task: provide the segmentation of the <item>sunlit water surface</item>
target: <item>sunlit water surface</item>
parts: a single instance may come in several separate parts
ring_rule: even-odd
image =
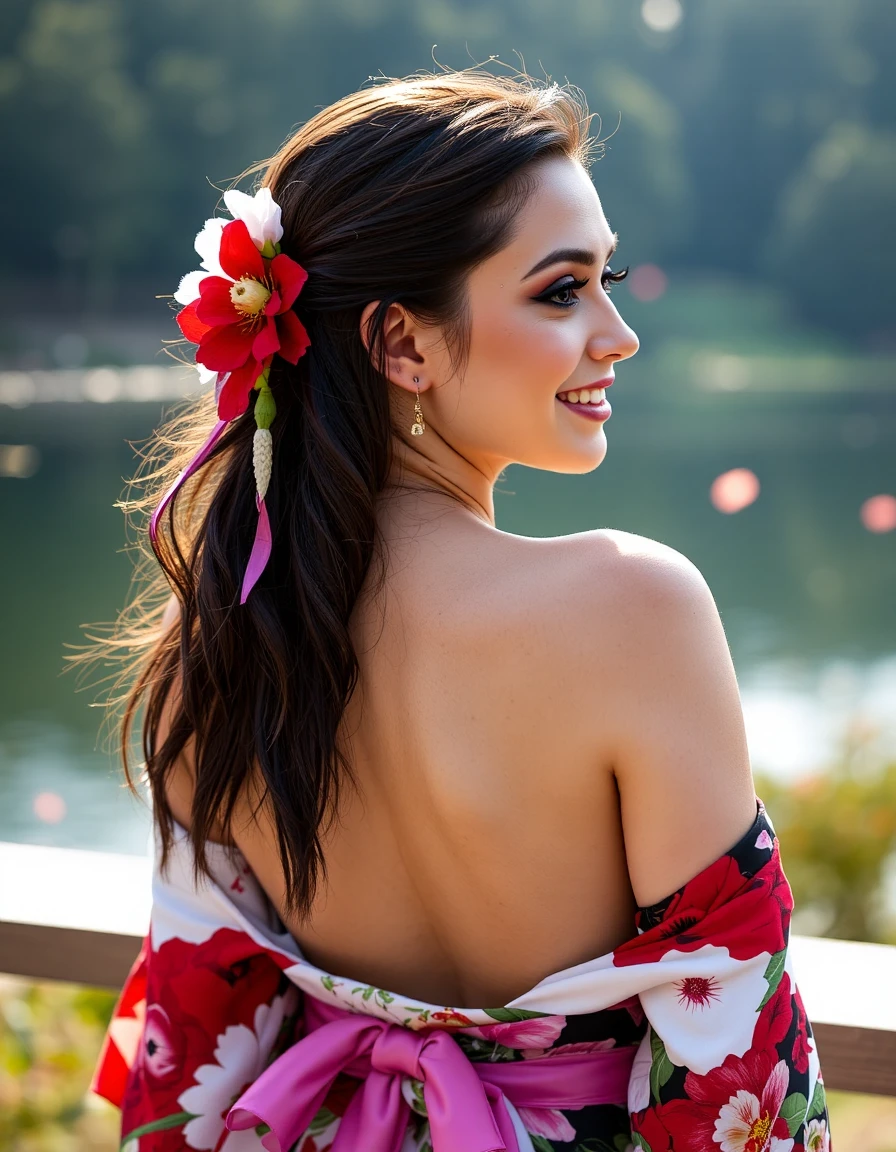
[[[601,467],[587,476],[559,476],[513,467],[502,477],[497,498],[498,525],[504,530],[541,537],[609,526],[661,540],[689,556],[705,575],[716,597],[734,657],[754,768],[792,778],[824,768],[848,730],[864,729],[878,755],[896,755],[896,531],[868,528],[868,500],[896,492],[896,407],[891,393],[798,395],[768,388],[757,394],[625,386],[623,372],[609,395],[615,411],[607,424],[608,453]],[[157,425],[164,405],[148,384],[140,399],[123,400],[111,374],[93,378],[90,400],[37,403],[31,394],[0,398],[0,515],[4,656],[0,716],[0,839],[143,853],[148,845],[149,813],[122,787],[117,750],[101,727],[97,687],[79,690],[73,674],[61,675],[65,645],[84,642],[80,625],[112,620],[126,598],[131,573],[122,513],[114,507],[137,464],[133,448]]]

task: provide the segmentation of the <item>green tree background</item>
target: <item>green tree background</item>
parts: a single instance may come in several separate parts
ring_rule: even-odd
[[[172,290],[198,225],[215,203],[210,181],[222,189],[248,164],[273,152],[295,124],[374,74],[400,75],[435,64],[464,68],[496,54],[502,63],[584,88],[608,147],[594,174],[612,224],[622,235],[624,260],[773,281],[783,287],[799,321],[820,325],[863,347],[891,348],[895,339],[886,271],[894,250],[893,200],[896,189],[896,104],[888,56],[896,35],[896,9],[889,0],[690,0],[677,27],[665,33],[648,28],[633,0],[332,0],[324,6],[307,0],[159,0],[143,5],[118,0],[21,0],[0,11],[0,123],[8,174],[0,193],[7,228],[0,267],[46,299],[88,301],[94,310]]]

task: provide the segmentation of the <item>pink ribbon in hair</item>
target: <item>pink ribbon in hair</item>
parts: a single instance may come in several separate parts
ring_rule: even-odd
[[[361,1079],[336,1133],[331,1152],[400,1152],[411,1111],[400,1087],[406,1076],[422,1081],[434,1152],[521,1152],[507,1103],[523,1108],[574,1109],[601,1103],[624,1104],[636,1045],[587,1052],[571,1052],[506,1062],[470,1062],[454,1038],[444,1030],[415,1031],[389,1021],[355,1013],[305,995],[305,1035],[266,1068],[230,1109],[224,1123],[229,1131],[242,1131],[264,1124],[270,1129],[260,1140],[267,1152],[288,1152],[314,1119],[337,1075],[342,1072]]]
[[[152,544],[156,543],[158,521],[166,508],[177,492],[185,482],[205,461],[230,420],[219,420],[215,425],[204,444],[187,467],[180,474],[167,491],[150,519],[150,536]]]
[[[256,492],[256,504],[259,516],[250,557],[243,579],[240,604],[244,604],[250,592],[262,573],[271,554],[272,538],[269,519],[264,500]],[[152,544],[156,544],[158,523],[166,508],[182,486],[205,461],[230,421],[221,419],[217,421],[205,442],[186,468],[181,472],[169,488],[151,517],[149,530]]]
[[[247,568],[244,574],[240,603],[244,604],[248,596],[264,569],[271,554],[272,538],[269,519],[264,500],[256,491],[256,505],[259,513],[255,536]]]

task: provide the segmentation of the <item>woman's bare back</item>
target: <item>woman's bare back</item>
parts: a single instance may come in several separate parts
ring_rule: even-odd
[[[364,599],[351,619],[360,668],[359,686],[346,712],[342,742],[359,787],[342,789],[340,818],[324,841],[329,880],[306,923],[282,916],[307,956],[327,969],[445,1004],[504,1004],[550,973],[609,950],[631,936],[634,900],[627,874],[615,781],[607,755],[594,736],[600,729],[601,685],[570,664],[570,640],[583,622],[558,592],[572,579],[570,540],[536,540],[506,535],[463,512],[446,509],[426,522],[397,516],[386,527],[389,568],[379,600]],[[284,906],[282,872],[269,835],[238,835],[240,845],[278,909]],[[602,582],[598,567],[592,574],[595,600]]]
[[[341,740],[359,787],[341,790],[340,815],[323,841],[329,875],[304,923],[288,915],[272,820],[263,807],[253,820],[248,801],[234,822],[233,837],[305,955],[323,968],[424,999],[457,1006],[506,1003],[554,972],[609,952],[632,935],[636,904],[657,901],[735,842],[756,816],[739,708],[730,701],[722,730],[704,735],[709,768],[720,741],[729,759],[695,796],[680,794],[679,779],[650,778],[664,769],[659,749],[639,771],[633,729],[642,728],[651,704],[637,692],[641,682],[650,693],[644,636],[661,646],[670,595],[655,593],[680,581],[684,557],[642,537],[607,530],[544,540],[507,535],[442,501],[442,511],[383,518],[388,568],[380,599],[361,598],[350,625],[360,665],[359,686],[346,711]],[[730,698],[733,672],[716,636],[713,674]],[[689,848],[674,832],[663,839],[665,822],[702,832],[713,822],[716,830]],[[174,816],[186,823],[185,794],[170,793]],[[712,648],[709,622],[687,624]],[[662,700],[653,692],[657,715],[665,715]],[[623,774],[630,745],[633,768]]]

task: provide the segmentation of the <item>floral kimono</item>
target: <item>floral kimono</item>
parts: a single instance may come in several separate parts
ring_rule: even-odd
[[[796,984],[788,942],[793,901],[770,818],[758,796],[755,822],[738,843],[670,896],[636,913],[633,937],[613,951],[546,977],[503,1007],[471,1008],[428,1003],[317,968],[302,957],[240,853],[218,844],[208,845],[214,882],[191,883],[192,851],[186,832],[178,826],[168,875],[154,871],[151,927],[115,1008],[91,1088],[122,1109],[122,1148],[127,1152],[263,1152],[629,1152],[829,1152],[831,1145],[824,1086],[812,1031]]]

